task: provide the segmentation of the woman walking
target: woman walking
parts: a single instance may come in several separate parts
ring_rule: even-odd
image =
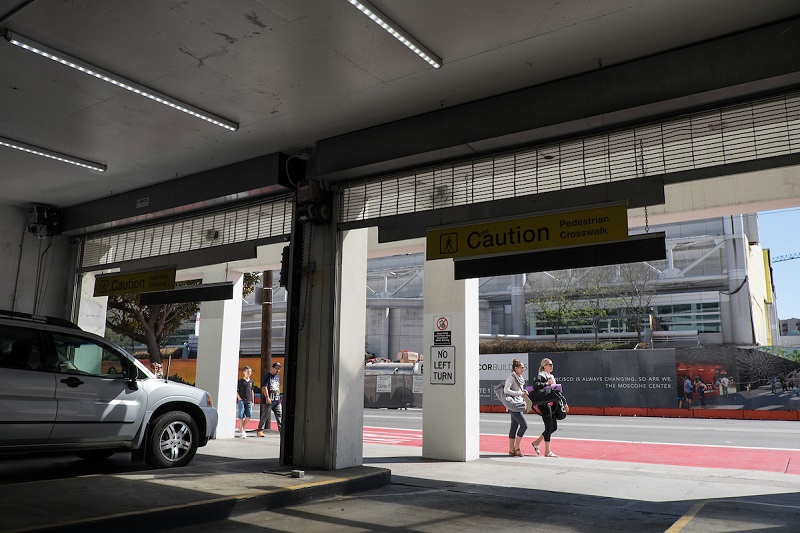
[[[521,440],[527,430],[527,423],[524,418],[525,405],[524,398],[527,394],[525,387],[525,381],[522,375],[525,368],[523,363],[517,359],[512,359],[512,373],[506,380],[503,393],[508,400],[506,406],[511,416],[511,424],[509,432],[509,456],[523,457],[520,447]]]
[[[537,406],[545,427],[544,431],[532,444],[535,454],[540,455],[539,446],[544,440],[544,457],[558,457],[550,448],[551,435],[557,430],[557,419],[554,415],[552,404],[548,403]],[[542,382],[549,386],[556,385],[556,380],[552,373],[553,367],[553,362],[548,358],[543,358],[540,364],[539,373],[537,377],[537,381]]]

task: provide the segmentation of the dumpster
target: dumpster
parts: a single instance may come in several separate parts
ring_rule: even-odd
[[[366,365],[364,371],[365,376],[364,391],[364,407],[371,408],[389,408],[393,409],[413,407],[422,407],[422,362],[412,363],[397,362],[387,363],[376,363]]]

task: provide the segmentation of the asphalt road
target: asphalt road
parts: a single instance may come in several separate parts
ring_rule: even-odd
[[[608,445],[599,441],[634,443],[611,447],[651,449],[657,443],[722,446],[755,458],[800,447],[800,425],[796,422],[739,420],[567,416],[554,438],[563,457],[554,459],[531,456],[511,458],[504,451],[509,421],[508,414],[481,414],[480,432],[502,442],[499,450],[482,450],[480,459],[464,463],[422,459],[419,446],[403,445],[389,438],[389,445],[364,441],[364,465],[392,469],[391,485],[344,496],[330,497],[170,530],[191,533],[228,531],[245,532],[429,532],[436,533],[541,531],[546,533],[603,531],[628,532],[710,533],[736,531],[800,532],[800,477],[791,465],[770,471],[723,464],[717,468],[684,466],[673,461],[677,453],[662,461],[660,454],[648,451],[657,461],[625,462],[604,453],[584,458],[569,452],[579,445],[595,450]],[[132,481],[136,477],[172,479],[163,485],[148,485],[148,490],[180,490],[181,484],[191,483],[192,472],[156,473],[141,465],[131,465],[125,453],[100,463],[87,463],[70,456],[28,456],[23,454],[0,461],[0,486],[53,487],[72,479],[102,489],[111,481],[124,482],[137,497],[158,499],[158,492],[139,494],[145,484]],[[391,435],[391,430],[422,430],[422,410],[364,410],[364,426]],[[221,442],[259,460],[277,450],[275,438]],[[535,437],[542,423],[536,415],[528,415],[530,430],[526,438]],[[134,494],[119,494],[116,510],[125,513]],[[210,475],[194,481],[197,490],[219,480]],[[49,503],[83,497],[77,493],[47,497]],[[727,452],[712,447],[692,452],[713,457]],[[209,457],[206,461],[231,461],[226,454]],[[567,439],[582,441],[568,448]],[[153,523],[153,531],[168,529]],[[784,451],[777,455],[797,455]]]
[[[384,450],[373,444],[365,447],[365,464],[393,468],[392,485],[342,497],[334,497],[274,510],[238,516],[231,519],[177,530],[194,533],[206,531],[267,532],[432,532],[439,533],[536,531],[546,533],[613,531],[617,533],[631,532],[708,533],[739,531],[800,532],[800,475],[643,465],[529,457],[518,459],[483,453],[480,461],[465,463],[404,463],[395,454],[413,453],[411,448]],[[795,422],[766,421],[567,416],[554,438],[621,441],[636,443],[666,443],[753,448],[797,449],[800,444],[800,425]],[[422,410],[364,410],[364,427],[415,430],[422,429]],[[480,433],[504,435],[508,432],[508,414],[480,414]],[[529,415],[530,436],[535,436],[542,423],[537,416]]]

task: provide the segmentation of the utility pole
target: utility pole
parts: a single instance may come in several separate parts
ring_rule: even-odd
[[[273,271],[263,271],[262,280],[262,310],[261,333],[261,380],[271,367],[271,341],[272,319],[273,295]]]

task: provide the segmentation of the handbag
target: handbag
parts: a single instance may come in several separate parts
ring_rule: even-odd
[[[507,410],[515,412],[526,412],[527,408],[523,397],[509,396],[504,393],[505,381],[496,384],[493,388],[495,397],[505,406]]]
[[[558,399],[553,405],[553,414],[557,420],[561,420],[565,419],[569,410],[569,407],[565,397],[561,393],[557,393]]]
[[[526,394],[523,398],[525,405],[525,409],[524,413],[528,414],[529,413],[533,412],[533,404],[530,398]]]
[[[556,386],[552,386],[534,387],[530,394],[529,394],[532,404],[537,405],[558,401],[558,396],[560,393],[556,387],[560,389],[560,385]]]

